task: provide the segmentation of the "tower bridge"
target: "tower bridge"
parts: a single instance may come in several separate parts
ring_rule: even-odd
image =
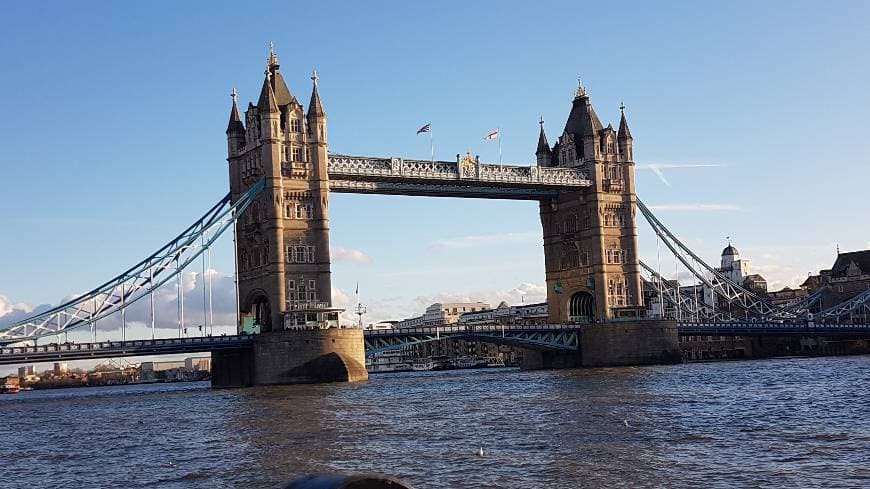
[[[782,333],[775,325],[807,320],[808,304],[777,307],[708,265],[674,235],[636,197],[633,139],[623,105],[620,109],[618,129],[602,124],[584,87],[577,86],[564,127],[551,146],[542,121],[533,165],[489,165],[470,153],[450,161],[330,154],[327,117],[314,73],[307,109],[287,88],[275,53],[271,51],[257,104],[249,102],[242,116],[235,89],[226,130],[229,194],[197,222],[152,255],[85,295],[0,329],[1,363],[31,351],[14,351],[26,342],[87,328],[95,333],[97,322],[117,313],[125,333],[125,310],[137,301],[150,299],[153,337],[155,289],[175,278],[181,291],[184,269],[206,253],[217,238],[232,228],[235,245],[239,335],[227,340],[181,339],[168,343],[134,339],[100,347],[96,341],[67,350],[37,352],[61,356],[134,354],[138,352],[213,351],[214,386],[360,380],[366,378],[365,354],[448,337],[507,343],[562,358],[561,365],[620,365],[671,362],[679,358],[677,319],[692,333],[720,335],[746,329],[751,319],[769,334]],[[329,192],[527,200],[538,202],[542,227],[549,326],[398,332],[384,335],[340,326],[331,293]],[[676,259],[717,298],[710,304],[701,304],[638,259],[637,214],[643,216]],[[820,323],[869,315],[870,291],[819,314]],[[645,317],[644,290],[673,305],[675,317]],[[179,297],[179,333],[184,329],[183,300]],[[727,315],[717,302],[728,304]],[[737,318],[742,326],[728,326]]]

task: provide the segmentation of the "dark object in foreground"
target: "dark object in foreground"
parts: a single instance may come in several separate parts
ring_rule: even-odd
[[[286,487],[286,489],[413,489],[410,485],[392,477],[374,474],[374,475],[347,476],[339,475],[319,475],[307,476],[295,481]]]

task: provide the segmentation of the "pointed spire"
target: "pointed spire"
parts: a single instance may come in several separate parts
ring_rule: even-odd
[[[565,132],[573,134],[577,137],[598,136],[603,127],[593,108],[588,96],[587,90],[582,84],[581,80],[578,77],[578,86],[569,116],[565,128]]]
[[[276,53],[272,42],[269,43],[269,56],[267,60],[267,71],[272,80],[270,80],[275,99],[276,104],[281,107],[294,103],[298,103],[295,97],[291,94],[283,77],[279,69],[280,67]]]
[[[271,85],[271,72],[267,68],[266,73],[266,77],[263,84],[257,106],[260,111],[269,112],[278,112],[278,107],[273,89]]]
[[[271,41],[270,40],[269,46],[269,50],[268,67],[271,68],[274,66],[277,68],[278,66],[278,61],[277,56],[274,50],[273,42]]]
[[[234,87],[231,92],[232,101],[232,105],[231,112],[228,125],[226,132],[228,133],[233,132],[240,132],[244,133],[244,126],[241,120],[241,118],[237,104],[238,95],[236,90]]]
[[[322,106],[318,91],[318,77],[315,69],[311,77],[313,84],[313,88],[311,98],[309,104],[307,116],[308,118],[317,117],[325,117],[325,112]]]
[[[630,131],[628,127],[627,120],[625,114],[625,107],[624,102],[620,104],[621,118],[618,133],[618,139],[632,139]]]
[[[539,121],[540,127],[539,141],[537,146],[536,155],[550,152],[550,149],[544,128],[544,123],[543,116],[541,116]]]
[[[581,98],[587,97],[587,93],[585,87],[583,86],[581,78],[578,75],[578,87],[575,92],[575,100]]]

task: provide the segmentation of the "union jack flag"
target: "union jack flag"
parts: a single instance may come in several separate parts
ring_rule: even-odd
[[[416,134],[418,135],[422,133],[429,132],[430,132],[431,127],[431,123],[427,123],[427,124],[423,126],[418,130]]]

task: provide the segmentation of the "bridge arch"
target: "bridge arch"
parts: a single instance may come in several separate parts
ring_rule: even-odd
[[[272,323],[271,304],[267,293],[262,289],[255,289],[249,293],[240,305],[240,318],[244,328],[259,326],[261,332],[273,331]]]
[[[594,322],[595,301],[592,294],[585,290],[579,290],[572,294],[568,302],[568,317],[570,322]]]

